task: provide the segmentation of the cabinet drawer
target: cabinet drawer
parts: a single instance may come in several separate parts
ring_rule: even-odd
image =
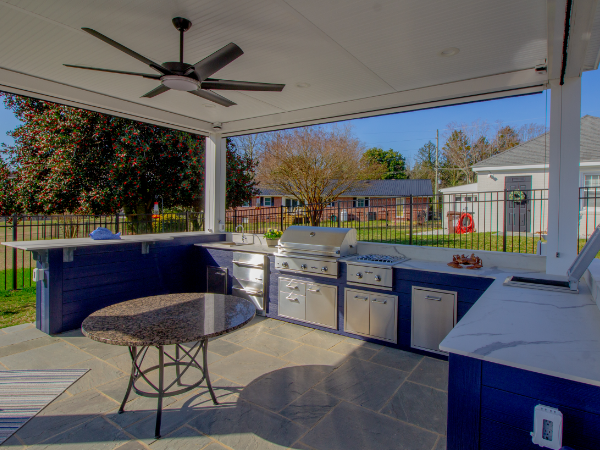
[[[304,282],[291,279],[287,278],[279,277],[279,292],[283,292],[292,293],[304,296],[306,293],[306,285]]]
[[[456,292],[423,288],[413,286],[412,292],[411,321],[411,347],[431,351],[438,353],[446,354],[438,349],[441,342],[453,328],[456,322],[457,310]]]
[[[345,289],[345,296],[344,321],[344,331],[363,335],[369,335],[369,293],[357,290]]]
[[[296,294],[295,293],[279,292],[278,313],[279,315],[300,320],[306,320],[306,300],[305,296]]]
[[[306,287],[306,321],[322,325],[326,327],[337,329],[337,287],[322,284],[308,283]]]
[[[377,338],[391,342],[397,343],[397,297],[386,295],[370,294],[370,308],[369,315],[370,335]]]

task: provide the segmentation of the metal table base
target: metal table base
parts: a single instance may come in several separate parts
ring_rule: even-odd
[[[205,380],[214,405],[219,405],[211,385],[208,371],[207,354],[208,339],[204,339],[195,343],[191,348],[187,349],[180,344],[176,344],[174,357],[164,351],[164,346],[156,346],[159,353],[159,364],[142,370],[142,364],[150,346],[141,347],[139,353],[137,347],[129,347],[130,354],[132,359],[132,367],[128,386],[125,395],[118,412],[120,414],[124,412],[124,408],[132,389],[140,396],[158,398],[157,411],[157,417],[155,431],[155,438],[159,440],[160,436],[162,409],[162,399],[184,393],[196,388]],[[171,390],[174,386],[183,386],[181,381],[183,376],[190,368],[201,371],[201,377],[199,381],[179,389]],[[176,371],[176,378],[165,388],[164,368],[174,366]],[[136,386],[136,382],[142,378],[153,390],[149,392],[140,389]],[[158,387],[148,379],[147,375],[158,369]],[[202,349],[203,365],[199,364],[195,359]],[[171,362],[165,363],[165,355]]]

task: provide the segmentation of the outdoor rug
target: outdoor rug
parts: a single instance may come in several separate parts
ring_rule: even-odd
[[[22,370],[0,371],[0,444],[1,444],[56,398],[88,371],[90,369],[63,369],[59,370]]]

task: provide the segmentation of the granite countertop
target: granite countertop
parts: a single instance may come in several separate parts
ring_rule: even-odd
[[[269,247],[265,245],[258,244],[230,245],[221,244],[217,242],[211,243],[203,243],[193,244],[197,246],[214,249],[225,250],[254,253],[269,255],[272,254],[277,253],[278,249],[277,247]]]
[[[580,281],[580,294],[564,293],[504,286],[503,282],[507,276],[518,272],[499,271],[488,273],[496,279],[439,346],[441,350],[461,355],[593,385],[600,386],[600,310],[593,299],[586,281]],[[588,272],[598,272],[600,261],[595,259]],[[548,275],[533,272],[527,275],[547,279]]]
[[[109,344],[127,346],[150,346],[167,345],[197,341],[201,339],[219,336],[233,331],[242,327],[255,317],[256,311],[254,304],[248,300],[228,295],[195,293],[181,293],[146,297],[123,302],[102,309],[93,313],[84,320],[81,328],[84,335],[93,340]]]

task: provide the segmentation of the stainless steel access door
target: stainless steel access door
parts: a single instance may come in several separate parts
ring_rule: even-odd
[[[411,340],[411,347],[441,354],[447,354],[439,350],[439,345],[456,324],[457,310],[457,292],[425,288],[413,286],[412,291],[412,301]]]

